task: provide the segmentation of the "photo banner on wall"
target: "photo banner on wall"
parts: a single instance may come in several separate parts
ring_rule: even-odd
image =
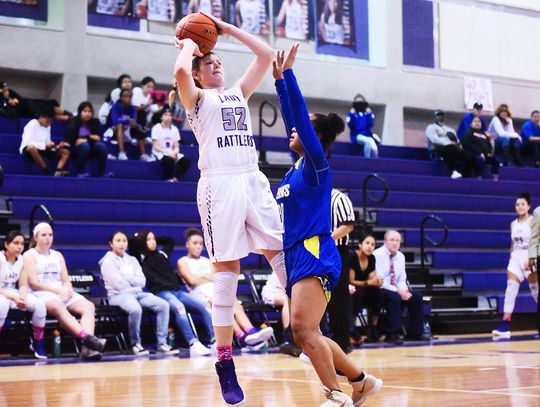
[[[2,16],[18,18],[24,18],[33,20],[46,21],[48,20],[48,0],[0,0],[0,15]]]
[[[147,19],[153,21],[172,22],[176,21],[177,11],[177,2],[174,0],[132,0],[131,13],[132,17],[142,19]]]
[[[316,52],[322,54],[326,54],[364,59],[369,59],[369,41],[368,18],[368,0],[316,0],[316,19],[317,23],[316,36]]]
[[[252,34],[261,35],[268,35],[270,32],[269,9],[269,0],[228,0],[228,22]]]
[[[274,10],[274,31],[276,36],[286,38],[297,40],[307,40],[313,38],[313,27],[311,23],[312,19],[310,15],[310,9],[308,0],[274,0],[273,4]]]
[[[88,16],[87,25],[92,26],[120,29],[134,31],[139,31],[140,27],[139,19],[135,18],[132,18],[131,0],[88,0]]]
[[[177,16],[179,20],[181,17],[192,13],[203,12],[207,14],[210,14],[222,20],[225,20],[226,8],[223,0],[182,0],[181,13]]]

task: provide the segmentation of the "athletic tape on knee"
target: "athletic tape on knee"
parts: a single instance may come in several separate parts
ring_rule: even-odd
[[[214,276],[214,286],[212,302],[212,321],[214,326],[232,326],[234,319],[234,304],[236,300],[236,295],[238,283],[238,276],[232,272],[217,272]]]
[[[514,309],[515,303],[516,298],[518,294],[520,285],[517,281],[511,280],[507,280],[507,286],[505,294],[504,303],[504,313],[512,313]]]
[[[270,264],[273,271],[277,276],[280,283],[285,290],[287,283],[287,274],[285,264],[284,253],[285,252],[281,251],[274,256],[270,261]]]
[[[538,303],[538,295],[539,287],[538,283],[529,283],[529,287],[534,300],[535,300],[536,303]]]

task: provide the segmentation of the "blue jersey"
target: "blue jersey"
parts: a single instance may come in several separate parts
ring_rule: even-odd
[[[470,128],[472,121],[476,115],[475,116],[474,112],[469,112],[463,117],[457,130],[457,136],[459,140],[461,140],[466,130]],[[482,126],[482,131],[483,133],[487,132],[488,127],[486,122],[484,118],[480,117],[481,122]]]
[[[356,136],[360,134],[369,137],[373,136],[372,130],[374,123],[374,112],[358,112],[352,109],[348,114],[346,120],[347,125],[350,130],[350,137],[352,142],[356,144]]]
[[[279,187],[276,198],[280,209],[284,227],[283,246],[285,251],[297,243],[318,235],[331,235],[331,194],[332,186],[330,169],[321,144],[312,126],[306,105],[292,70],[286,70],[284,74],[284,80],[275,81],[281,108],[288,132],[295,126],[304,151],[304,156],[296,162],[283,179]]]
[[[532,137],[539,137],[540,135],[540,125],[536,126],[535,126],[533,120],[529,120],[524,123],[522,127],[521,134],[522,137],[524,142],[529,142],[529,138]]]

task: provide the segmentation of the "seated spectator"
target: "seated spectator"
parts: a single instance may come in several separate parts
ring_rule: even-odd
[[[455,130],[445,125],[445,112],[442,110],[437,110],[434,112],[435,118],[435,122],[427,126],[426,131],[426,136],[429,142],[432,151],[441,156],[451,173],[451,178],[455,179],[463,177],[461,173],[457,170],[457,162],[460,161],[464,164],[464,172],[468,172],[470,164],[466,157],[463,153],[462,148],[455,133]]]
[[[347,126],[349,127],[351,140],[352,144],[358,144],[363,146],[364,157],[371,158],[369,157],[378,158],[378,149],[376,140],[380,142],[380,138],[372,132],[375,117],[369,106],[368,102],[364,100],[360,100],[361,97],[357,96],[353,102],[346,119]]]
[[[107,95],[104,101],[99,110],[98,115],[99,120],[101,124],[105,126],[109,124],[110,120],[110,113],[112,105],[119,100],[121,90],[125,89],[132,90],[132,84],[133,84],[131,76],[127,74],[122,74],[117,78],[116,83],[117,87],[110,91]]]
[[[349,267],[350,285],[354,286],[353,301],[353,321],[355,320],[360,311],[364,308],[368,309],[369,328],[367,337],[369,342],[378,342],[380,335],[378,329],[379,316],[382,305],[382,293],[381,288],[383,284],[383,279],[375,274],[376,264],[376,260],[373,254],[376,244],[375,238],[371,235],[367,234],[360,239],[359,249],[351,254],[349,260]],[[360,338],[352,336],[356,341]]]
[[[95,305],[73,290],[63,255],[58,251],[51,249],[53,241],[53,232],[51,226],[43,221],[34,227],[32,240],[30,244],[30,248],[23,256],[23,268],[28,277],[28,282],[33,294],[45,303],[48,314],[57,319],[61,327],[80,340],[82,345],[80,353],[80,358],[88,360],[99,360],[107,340],[94,337],[95,319]],[[80,315],[80,323],[73,315]]]
[[[172,125],[172,113],[170,108],[167,106],[161,110],[161,122],[153,126],[151,131],[152,143],[152,153],[155,158],[160,161],[163,167],[166,179],[171,182],[177,182],[181,177],[189,168],[191,161],[184,156],[179,150],[180,133],[176,127]]]
[[[530,148],[533,154],[534,166],[539,169],[540,165],[540,112],[536,110],[531,113],[531,119],[527,121],[523,124],[521,132],[521,136],[526,147]]]
[[[147,281],[141,267],[136,258],[126,253],[128,242],[127,234],[117,230],[111,237],[109,243],[111,248],[99,262],[101,272],[110,303],[123,309],[128,315],[128,326],[132,353],[137,356],[144,356],[150,353],[142,347],[140,331],[142,318],[142,308],[148,308],[156,314],[156,340],[158,353],[169,355],[177,354],[179,350],[173,350],[166,342],[168,332],[170,308],[168,302],[148,292],[142,292]]]
[[[467,130],[471,127],[471,123],[474,117],[479,117],[481,121],[482,129],[483,132],[487,132],[488,127],[486,122],[482,115],[483,107],[482,103],[474,103],[472,111],[468,113],[463,117],[457,130],[457,138],[461,141],[466,130]]]
[[[492,175],[494,180],[498,180],[499,176],[500,163],[498,158],[494,154],[494,149],[492,143],[488,134],[482,131],[482,127],[480,119],[476,116],[471,123],[471,127],[464,133],[462,141],[463,150],[474,162],[475,175],[478,179],[482,179],[482,174],[485,164],[490,164],[492,168]]]
[[[31,319],[33,334],[30,347],[33,352],[35,357],[39,359],[47,359],[44,341],[44,334],[45,320],[47,311],[44,302],[29,292],[27,273],[23,271],[23,259],[21,254],[24,249],[24,235],[19,231],[11,231],[6,237],[3,243],[3,249],[0,253],[0,332],[1,332],[10,309],[18,309],[32,313],[32,319]]]
[[[155,80],[151,77],[147,76],[142,79],[140,87],[133,88],[133,93],[132,104],[137,107],[137,121],[140,126],[144,128],[151,122],[152,114],[159,110],[159,106],[153,103],[153,93],[155,89]]]
[[[14,118],[23,117],[26,113],[26,109],[22,97],[16,92],[9,88],[8,84],[4,81],[0,81],[0,87],[1,91],[0,100],[0,115],[9,118]]]
[[[59,160],[54,175],[57,176],[66,176],[70,174],[65,169],[66,165],[70,155],[69,146],[66,142],[61,142],[56,144],[51,141],[51,131],[50,127],[53,120],[53,113],[50,111],[44,111],[39,114],[38,118],[32,120],[27,123],[23,130],[22,139],[19,151],[26,158],[33,160],[42,170],[44,174],[50,174],[51,172],[44,160],[44,158]]]
[[[76,169],[79,177],[89,177],[86,167],[89,159],[96,157],[98,165],[98,177],[104,176],[108,152],[106,146],[101,140],[101,133],[99,121],[93,117],[94,113],[93,107],[90,102],[83,102],[78,106],[77,115],[70,119],[66,128],[65,141],[71,146],[72,156],[75,162]]]
[[[500,104],[496,110],[488,129],[488,133],[495,139],[497,145],[498,145],[502,148],[503,156],[503,165],[508,166],[510,159],[510,152],[511,150],[514,158],[515,165],[522,166],[521,153],[520,154],[521,142],[522,142],[521,137],[514,129],[510,111],[508,105],[504,104]]]
[[[188,254],[178,260],[177,265],[178,272],[193,296],[205,302],[211,307],[214,289],[212,265],[209,259],[201,255],[204,246],[202,232],[192,227],[185,232],[186,247],[188,250]],[[239,301],[236,301],[234,307],[234,320],[233,325],[234,333],[242,348],[252,349],[256,350],[262,348],[273,333],[273,329],[269,327],[261,329],[255,328],[252,324]]]
[[[279,348],[280,352],[286,354],[293,356],[298,357],[303,350],[295,343],[290,325],[290,320],[289,299],[276,274],[272,272],[269,276],[261,292],[263,302],[277,308],[281,308],[281,318],[283,329],[283,341]]]
[[[107,130],[104,136],[109,139],[112,134],[112,143],[117,142],[119,150],[118,156],[118,160],[127,160],[128,158],[125,152],[125,142],[129,142],[136,143],[139,149],[141,161],[154,161],[145,151],[145,143],[146,137],[144,132],[136,121],[137,111],[136,107],[132,105],[132,90],[123,89],[120,94],[120,100],[112,104],[111,111],[111,128]]]
[[[409,313],[409,324],[406,330],[408,339],[415,340],[425,340],[430,339],[423,336],[423,325],[424,321],[423,312],[423,298],[421,294],[409,290],[405,266],[405,257],[403,253],[399,251],[401,243],[401,234],[393,229],[386,232],[384,239],[384,245],[373,252],[376,260],[376,272],[377,278],[383,278],[382,288],[383,298],[383,303],[386,310],[386,342],[393,343],[402,343],[399,334],[402,329],[402,308],[407,306]]]
[[[138,232],[135,238],[130,240],[130,252],[131,254],[132,241],[140,251],[142,270],[146,278],[146,286],[150,292],[168,302],[171,310],[175,317],[176,326],[180,331],[189,347],[191,356],[208,356],[212,352],[200,342],[188,319],[187,312],[198,316],[202,321],[211,344],[215,339],[210,312],[206,309],[207,303],[190,295],[181,289],[180,278],[169,263],[169,258],[174,248],[174,240],[169,237],[156,238],[151,231]],[[163,244],[163,250],[158,250],[158,242]]]

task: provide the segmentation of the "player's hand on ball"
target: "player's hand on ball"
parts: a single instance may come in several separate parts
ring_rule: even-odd
[[[194,49],[193,50],[193,55],[200,57],[203,57],[204,55],[199,49],[198,45],[192,40],[189,38],[183,39],[181,40],[175,37],[175,47],[179,49],[182,49],[187,45],[193,44]]]
[[[230,30],[231,24],[225,22],[221,20],[210,14],[205,13],[201,11],[199,13],[204,15],[212,20],[216,26],[217,27],[218,35],[225,35],[230,33]]]

